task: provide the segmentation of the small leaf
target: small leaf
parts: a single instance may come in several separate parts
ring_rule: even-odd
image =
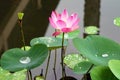
[[[90,34],[97,34],[99,30],[96,26],[88,26],[86,27],[85,28],[85,33]]]
[[[108,64],[109,64],[109,67],[110,69],[117,78],[120,79],[120,60],[110,60]]]
[[[45,80],[43,76],[38,76],[34,79],[37,80]]]
[[[114,19],[114,24],[119,27],[120,27],[120,17],[118,17]]]
[[[94,67],[91,71],[90,73],[92,80],[118,80],[112,73],[108,67],[100,66],[96,66],[98,67]]]

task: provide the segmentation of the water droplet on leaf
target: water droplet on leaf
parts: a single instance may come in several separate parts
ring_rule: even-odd
[[[20,59],[20,63],[25,64],[27,64],[31,62],[31,59],[28,57],[23,57]]]
[[[102,57],[108,57],[110,55],[106,54],[102,54]]]

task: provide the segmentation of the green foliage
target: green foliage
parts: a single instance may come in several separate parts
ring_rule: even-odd
[[[81,56],[80,54],[76,54],[72,53],[73,54],[70,54],[66,56],[65,55],[64,62],[69,68],[74,69],[74,66],[79,63],[86,60],[86,59]]]
[[[110,69],[116,77],[120,80],[120,60],[110,60],[109,63],[109,67]]]
[[[91,71],[90,73],[92,80],[118,80],[112,73],[108,67],[100,66],[96,66],[98,67],[94,67]]]
[[[80,52],[82,54],[87,58],[89,59],[89,61],[96,65],[99,65],[108,66],[108,61],[112,59],[120,59],[120,55],[119,57],[120,51],[120,45],[112,40],[111,40],[107,38],[96,35],[91,35],[84,39],[79,38],[75,38],[73,41],[75,46]]]
[[[72,54],[74,53],[70,54],[66,56],[65,55],[64,62],[64,63],[76,73],[78,74],[82,74],[86,73],[92,64],[92,63],[89,62],[89,61],[79,54]]]
[[[25,46],[25,51],[29,51],[31,47],[29,46]],[[21,47],[22,50],[24,50],[24,47]]]
[[[18,14],[18,19],[21,20],[23,19],[24,13],[20,12]]]
[[[37,80],[44,80],[44,77],[42,76],[38,76],[34,79]]]
[[[26,78],[26,71],[28,70],[23,70],[13,73],[8,72],[10,71],[5,70],[0,67],[0,80],[25,80]]]
[[[80,74],[86,74],[92,65],[93,64],[88,61],[81,61],[80,63],[76,64],[73,70],[75,73]]]
[[[30,41],[31,46],[35,45],[36,44],[46,44],[47,46],[50,50],[60,48],[62,47],[62,39],[60,38],[46,37],[37,37],[39,38],[35,38]],[[67,46],[67,40],[64,40],[64,46]]]
[[[4,52],[1,58],[1,65],[3,69],[7,69],[7,70],[11,71],[15,72],[13,71],[18,71],[24,69],[28,69],[28,70],[36,67],[42,64],[46,58],[48,54],[48,49],[46,45],[42,44],[38,44],[33,46],[32,46],[30,50],[28,51],[24,51],[18,48],[14,48],[6,51],[7,52]]]
[[[88,26],[86,27],[85,28],[85,33],[90,34],[97,34],[99,30],[96,26]]]
[[[120,17],[118,17],[114,19],[114,24],[119,27],[120,27]]]

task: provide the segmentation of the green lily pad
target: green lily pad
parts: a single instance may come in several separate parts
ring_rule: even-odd
[[[76,65],[75,66],[73,70],[75,73],[79,74],[83,74],[87,73],[87,72],[93,64],[88,61],[83,61],[81,62]]]
[[[45,80],[43,76],[38,76],[34,79],[37,80]]]
[[[80,62],[83,61],[87,60],[84,58],[79,54],[70,54],[66,56],[65,55],[64,62],[69,68],[74,69],[74,66]]]
[[[28,70],[23,70],[13,73],[8,72],[10,71],[5,70],[0,67],[0,80],[25,80],[26,78],[26,71]]]
[[[24,69],[29,69],[27,70],[32,69],[42,64],[47,57],[48,53],[48,49],[46,45],[42,44],[38,44],[33,46],[32,46],[30,50],[28,51],[24,51],[18,48],[14,48],[6,51],[7,52],[4,52],[1,58],[1,67],[4,69],[14,72],[14,71],[18,71]]]
[[[97,34],[99,30],[96,26],[87,26],[85,29],[85,33],[90,34]]]
[[[115,25],[120,27],[120,17],[118,17],[114,19],[114,23]]]
[[[12,76],[11,78],[9,71],[5,70],[3,70],[0,66],[0,80],[11,80]]]
[[[90,73],[92,80],[118,80],[112,73],[108,67],[98,66],[96,67],[94,67],[91,71]]]
[[[78,37],[80,33],[80,30],[76,30],[68,33],[65,33],[64,38],[67,39],[72,39]],[[61,34],[56,37],[61,38],[62,38],[62,34]]]
[[[36,44],[42,44],[40,43],[45,44],[46,44],[49,49],[52,49],[61,48],[62,44],[62,39],[58,38],[48,37],[37,37],[39,38],[35,38],[30,41],[31,46],[35,45]],[[67,40],[64,40],[64,46],[67,46]]]
[[[99,65],[108,66],[108,61],[112,59],[120,59],[120,55],[119,57],[120,51],[120,45],[112,40],[109,39],[98,35],[92,35],[88,36],[88,37],[84,39],[76,38],[73,40],[73,42],[75,46],[80,52],[82,54],[87,58],[89,59],[89,61],[96,65]]]
[[[116,77],[120,80],[120,60],[110,60],[109,63],[109,67],[110,69]]]

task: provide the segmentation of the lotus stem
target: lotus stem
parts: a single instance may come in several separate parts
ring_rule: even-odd
[[[56,66],[57,54],[57,50],[55,48],[55,53],[54,62],[53,73],[54,71],[55,80],[57,80],[56,70]]]
[[[19,20],[20,29],[21,33],[22,41],[24,49],[25,51],[25,40],[24,33],[22,25],[22,20]]]
[[[32,75],[31,70],[27,70],[27,72],[28,80],[32,80]]]
[[[22,25],[22,20],[19,20],[19,24],[21,33],[22,41],[24,49],[24,52],[26,50],[25,47],[25,40],[24,33]],[[27,72],[28,80],[32,80],[32,73],[29,69]]]
[[[63,80],[64,80],[64,78],[66,75],[64,63],[63,61],[65,56],[64,43],[64,34],[63,32],[62,38],[62,42],[61,55],[61,62],[62,70],[62,74]]]
[[[46,70],[45,76],[45,80],[46,80],[47,75],[48,71],[49,65],[51,54],[51,50],[49,50],[48,58]]]

